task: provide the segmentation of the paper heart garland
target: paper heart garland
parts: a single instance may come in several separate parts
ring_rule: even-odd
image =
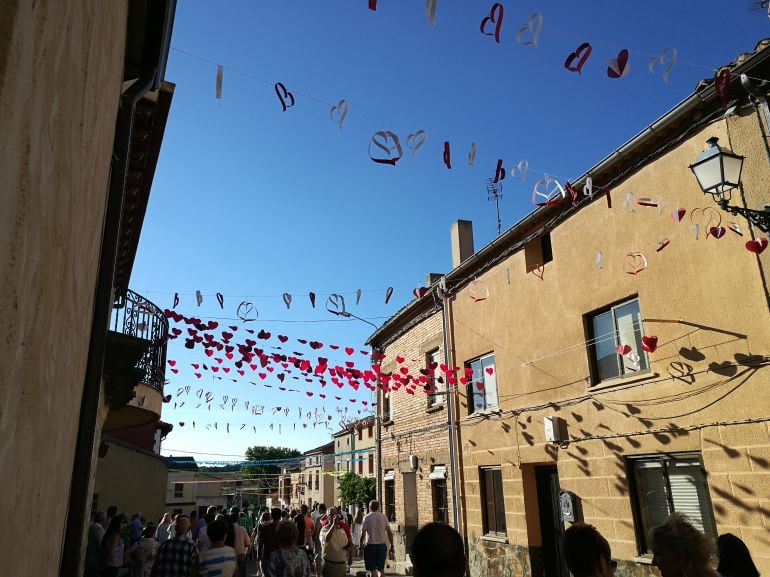
[[[510,168],[509,173],[511,180],[516,179],[518,173],[518,178],[523,182],[526,178],[528,167],[528,160],[520,160],[516,165]]]
[[[563,66],[569,71],[581,74],[582,68],[593,50],[589,42],[584,42],[573,52],[568,56]],[[577,63],[575,64],[576,59]]]
[[[534,13],[530,18],[527,23],[520,27],[516,34],[516,41],[521,45],[532,45],[538,48],[538,39],[543,23],[543,19],[542,15],[538,13]],[[524,39],[526,33],[531,33],[531,39]]]
[[[726,232],[725,228],[721,226],[714,226],[716,227],[711,227],[709,230],[709,235],[716,239],[719,239],[723,237]]]
[[[658,336],[642,336],[642,349],[649,353],[654,353],[657,348],[658,340]]]
[[[656,252],[660,252],[664,249],[670,244],[670,240],[667,238],[663,238],[658,241],[656,249]]]
[[[723,108],[727,108],[729,103],[729,87],[731,79],[731,72],[729,68],[724,68],[715,75],[714,80],[715,91],[719,98]]]
[[[448,141],[445,141],[443,148],[443,161],[447,169],[451,169],[451,158],[450,145]]]
[[[682,221],[681,220],[686,216],[687,212],[688,211],[684,208],[680,208],[671,212],[670,216],[673,222],[677,223]]]
[[[502,3],[494,3],[491,8],[488,16],[482,19],[480,26],[481,33],[488,36],[494,36],[496,43],[500,43],[500,32],[503,20],[504,10]],[[494,28],[493,32],[487,32],[486,29],[487,24],[493,24]]]
[[[386,289],[385,296],[385,304],[388,304],[389,301],[392,296],[394,291],[393,287],[389,287]]]
[[[203,296],[200,290],[196,290],[196,297],[197,305],[200,307],[203,301]]]
[[[315,293],[311,291],[308,296],[312,307],[315,308],[316,301],[316,297]]]
[[[475,159],[477,147],[476,143],[475,142],[471,144],[469,151],[468,157],[468,161],[467,162],[469,166],[473,166]]]
[[[479,302],[487,299],[490,295],[488,287],[483,283],[479,281],[474,281],[469,282],[468,289],[468,295],[471,300],[475,302]]]
[[[408,149],[412,151],[413,157],[416,153],[423,145],[427,139],[427,133],[423,130],[418,130],[417,132],[409,134],[406,139],[406,144]]]
[[[326,307],[327,311],[333,314],[341,315],[346,313],[346,308],[345,303],[344,296],[340,294],[335,293],[330,295],[327,299],[326,303]]]
[[[650,73],[655,73],[656,64],[660,64],[663,68],[663,82],[667,84],[668,77],[672,68],[676,61],[677,57],[677,50],[674,48],[665,48],[660,55],[651,57],[648,62],[648,68]]]
[[[587,175],[585,182],[583,186],[583,195],[588,198],[592,198],[594,193],[592,177]]]
[[[295,101],[293,94],[289,91],[286,88],[281,82],[274,83],[274,89],[278,97],[282,107],[282,111],[286,111],[288,107],[294,107]],[[287,101],[289,102],[287,105]]]
[[[643,271],[647,267],[648,263],[646,258],[642,252],[633,252],[626,255],[624,263],[624,272],[630,275],[636,275]]]
[[[417,298],[421,298],[425,295],[427,291],[427,287],[420,287],[413,289],[413,295]]]
[[[616,79],[624,77],[629,72],[630,68],[628,64],[629,53],[627,49],[622,49],[618,54],[617,58],[608,60],[607,77]]]
[[[768,244],[768,239],[764,237],[761,237],[754,240],[747,242],[745,246],[747,250],[753,253],[758,255],[762,253],[767,248]]]
[[[342,98],[337,105],[331,107],[329,114],[330,120],[337,123],[339,129],[342,129],[349,107],[348,101]]]
[[[393,165],[394,167],[403,155],[403,150],[398,136],[394,133],[390,131],[376,131],[371,138],[368,151],[370,159],[376,163]],[[372,149],[373,144],[383,152],[385,156],[373,156]]]

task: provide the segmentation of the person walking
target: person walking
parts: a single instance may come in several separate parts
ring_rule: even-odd
[[[343,517],[333,506],[329,511],[328,520],[321,530],[320,538],[322,545],[322,552],[323,564],[322,573],[323,577],[344,577],[347,573],[347,566],[352,560],[352,540],[349,533],[345,531]]]
[[[361,528],[364,515],[363,508],[359,508],[353,520],[351,529],[353,548],[353,558],[359,558],[360,556],[359,544],[361,539]]]
[[[566,529],[564,537],[564,553],[567,565],[573,577],[612,577],[618,564],[612,559],[610,544],[594,526],[579,522]]]
[[[414,577],[462,577],[466,574],[467,564],[463,540],[459,533],[449,525],[442,523],[434,522],[423,526],[415,535],[410,556],[413,566]]]
[[[207,526],[207,531],[212,545],[204,552],[200,554],[199,570],[198,577],[232,577],[236,574],[237,566],[237,558],[234,549],[225,545],[224,543],[227,532],[227,527],[225,522],[220,520],[210,522]]]
[[[170,531],[172,518],[170,513],[165,513],[156,529],[155,538],[158,543],[161,544],[170,538]]]
[[[235,552],[237,560],[237,571],[236,573],[238,577],[246,577],[246,554],[250,545],[250,539],[245,527],[239,524],[239,513],[235,511],[231,513],[230,518],[234,535],[233,540],[233,548]]]
[[[176,518],[174,537],[161,544],[158,549],[152,571],[151,577],[194,577],[196,572],[199,558],[196,545],[187,536],[190,529],[190,520],[185,516],[180,515]]]
[[[103,538],[100,550],[100,564],[102,577],[116,577],[120,568],[123,567],[124,561],[125,546],[121,536],[121,530],[127,523],[125,515],[116,515],[111,518],[110,524]]]
[[[278,540],[276,531],[278,525],[281,520],[281,510],[274,507],[271,511],[271,522],[260,525],[258,536],[258,555],[262,569],[263,577],[274,577],[270,571],[270,564],[272,553],[279,548]]]
[[[257,564],[257,570],[256,577],[262,577],[262,566],[259,547],[259,541],[260,527],[264,524],[271,523],[272,519],[269,512],[263,512],[260,519],[260,522],[256,525],[252,534],[252,548]]]
[[[89,528],[85,560],[85,568],[84,577],[98,577],[99,573],[99,554],[103,538],[105,534],[105,530],[103,526],[104,520],[106,516],[104,511],[95,511],[93,521]]]
[[[359,547],[363,549],[363,553],[365,569],[372,573],[372,577],[383,577],[388,551],[393,552],[393,535],[387,517],[379,511],[380,505],[378,501],[372,500],[369,505],[369,512],[363,519]],[[387,545],[386,540],[389,544],[389,550]]]
[[[155,558],[159,545],[154,537],[156,529],[153,524],[149,524],[144,530],[142,538],[126,551],[126,560],[133,565],[133,577],[150,577]]]
[[[713,543],[708,537],[693,526],[682,513],[673,513],[664,524],[654,528],[650,532],[653,554],[653,563],[659,570],[662,577],[717,577],[715,571],[710,568],[710,560],[714,548]]]
[[[293,521],[280,521],[275,530],[279,548],[270,555],[270,577],[312,577],[311,564],[305,551],[296,546],[297,538],[297,523]]]

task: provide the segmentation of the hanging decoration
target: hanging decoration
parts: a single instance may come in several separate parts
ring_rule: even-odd
[[[630,71],[630,66],[628,65],[629,53],[627,49],[622,49],[618,54],[616,58],[610,59],[608,61],[607,76],[615,79],[624,77]]]
[[[376,131],[370,140],[368,153],[371,160],[376,163],[383,164],[388,164],[394,166],[400,160],[403,155],[402,147],[398,136],[394,133],[390,131]],[[373,156],[372,149],[373,144],[384,153],[385,156]]]
[[[330,119],[337,124],[339,129],[342,129],[344,122],[348,112],[349,106],[348,101],[344,99],[341,99],[336,106],[331,107],[329,114]]]
[[[385,296],[385,304],[389,304],[388,303],[392,295],[394,290],[393,287],[389,287],[386,289]]]
[[[468,295],[471,300],[475,302],[479,302],[487,299],[490,295],[488,287],[481,281],[474,280],[469,283],[467,290]]]
[[[673,222],[678,223],[686,216],[687,212],[686,208],[679,208],[671,212],[670,216]]]
[[[573,52],[565,59],[564,68],[571,72],[577,72],[578,74],[582,74],[582,68],[591,54],[592,50],[591,44],[587,42],[584,42]]]
[[[292,296],[289,292],[284,292],[282,296],[282,299],[288,311],[289,308],[290,309],[292,301]]]
[[[500,43],[500,35],[503,19],[504,9],[502,3],[494,3],[491,8],[488,16],[482,19],[480,26],[481,33],[488,36],[494,36],[496,43]],[[492,24],[494,27],[491,32],[487,32],[487,24]]]
[[[236,313],[239,319],[243,322],[250,322],[256,320],[258,317],[258,313],[252,302],[242,301],[238,306]]]
[[[443,147],[443,161],[447,169],[451,169],[451,162],[450,145],[448,141],[445,141]]]
[[[601,251],[596,251],[594,262],[594,264],[597,269],[598,270],[602,270],[604,265],[604,253]]]
[[[670,240],[667,238],[660,238],[658,242],[656,248],[656,252],[660,252],[664,249],[670,244]]]
[[[503,159],[498,159],[495,171],[495,175],[492,181],[493,183],[497,183],[502,180],[504,180],[506,175],[505,170],[503,167]]]
[[[316,297],[315,293],[311,291],[308,295],[312,308],[315,308],[316,304]]]
[[[411,150],[413,157],[426,141],[427,139],[427,133],[422,129],[408,135],[406,139],[406,143],[407,147]]]
[[[224,296],[219,292],[216,293],[216,298],[220,306],[220,309],[224,310]]]
[[[654,75],[656,66],[659,64],[663,69],[662,79],[664,83],[667,83],[670,72],[677,59],[677,50],[674,48],[665,48],[660,55],[651,57],[648,62],[648,70]]]
[[[200,290],[196,290],[196,294],[195,292],[197,304],[200,307],[203,301],[203,296]]]
[[[295,103],[294,95],[289,91],[286,88],[281,82],[274,83],[274,89],[279,100],[282,108],[283,112],[287,111],[287,108],[293,107]]]
[[[345,301],[344,297],[340,294],[331,294],[327,299],[326,304],[326,308],[328,312],[339,315],[346,312]]]
[[[642,349],[649,353],[654,353],[657,348],[658,342],[658,337],[653,335],[649,336],[642,336]]]
[[[468,162],[467,162],[469,166],[473,166],[475,162],[475,158],[477,149],[477,146],[475,142],[473,142],[470,147],[468,157]]]
[[[426,0],[425,10],[428,22],[430,26],[434,26],[435,24],[437,0]]]
[[[633,252],[627,254],[624,261],[624,270],[627,274],[635,276],[647,268],[648,263],[646,258],[642,252]]]
[[[517,178],[523,182],[525,181],[528,169],[528,160],[520,160],[515,166],[511,167],[509,172],[510,178],[515,180]]]
[[[532,196],[532,203],[538,206],[551,206],[559,203],[566,198],[566,192],[559,182],[548,176],[544,178],[540,179],[535,183]]]
[[[217,65],[217,70],[215,88],[216,99],[221,102],[222,97],[222,93],[223,73],[224,69],[223,65]]]
[[[538,13],[534,13],[530,18],[527,23],[520,27],[516,34],[516,40],[519,45],[532,45],[537,48],[539,35],[543,24],[543,19],[542,15]]]
[[[754,240],[748,241],[745,246],[747,250],[753,253],[758,255],[762,253],[767,248],[768,244],[768,239],[764,237],[761,237]]]
[[[731,79],[731,73],[730,69],[726,67],[717,72],[714,78],[714,83],[715,91],[719,98],[723,108],[727,108],[729,104],[729,87]]]

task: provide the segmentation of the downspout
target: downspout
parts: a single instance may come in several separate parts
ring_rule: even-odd
[[[375,420],[376,418],[375,441],[376,465],[376,499],[381,505],[381,510],[383,510],[385,505],[382,500],[382,467],[381,436],[382,406],[378,397],[382,392],[378,385],[374,391],[376,407]],[[380,351],[378,347],[372,345],[372,358],[377,359],[381,358],[379,355]],[[377,381],[379,385],[379,377]],[[379,359],[377,362],[379,365]]]
[[[77,575],[81,572],[81,551],[90,501],[89,494],[92,470],[93,451],[99,410],[106,340],[112,308],[114,272],[128,163],[134,108],[139,101],[154,85],[158,69],[154,68],[145,73],[121,95],[119,106],[103,227],[101,251],[95,289],[91,331],[72,474],[60,565],[60,576],[65,577]]]
[[[458,469],[456,461],[457,457],[455,435],[454,404],[454,396],[447,382],[446,393],[446,401],[450,470],[452,486],[452,499],[453,525],[459,531],[460,521],[459,517],[458,482]],[[449,347],[449,297],[446,286],[446,275],[440,279],[437,292],[442,301],[442,324],[444,355],[444,364],[448,367],[454,366],[451,357]]]

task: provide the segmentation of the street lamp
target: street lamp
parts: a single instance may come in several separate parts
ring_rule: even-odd
[[[351,313],[347,311],[343,310],[344,311],[329,311],[333,313],[333,314],[347,318],[354,318],[370,325],[376,330],[380,328],[373,323],[365,319]]]
[[[744,157],[736,154],[719,146],[717,137],[712,137],[707,140],[709,146],[696,160],[690,167],[704,193],[712,196],[721,209],[734,215],[739,214],[763,231],[767,233],[770,226],[770,206],[766,205],[763,210],[754,210],[728,205],[732,190],[739,187],[741,183],[741,175]]]

